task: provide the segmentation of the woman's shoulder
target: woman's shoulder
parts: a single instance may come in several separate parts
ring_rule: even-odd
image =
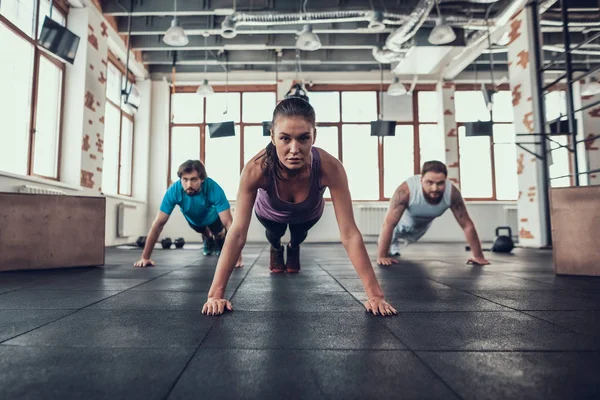
[[[265,168],[265,155],[266,151],[267,150],[263,149],[249,160],[245,165],[242,171],[241,176],[241,184],[248,184],[252,186],[256,186],[261,187],[266,183]]]
[[[343,166],[341,162],[335,157],[323,149],[318,147],[313,147],[319,155],[321,166],[321,172],[335,172],[343,170]]]

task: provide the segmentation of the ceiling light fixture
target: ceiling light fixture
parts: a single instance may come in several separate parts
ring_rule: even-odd
[[[395,76],[392,84],[390,84],[388,88],[387,93],[389,96],[398,96],[405,95],[407,92],[406,87],[400,82],[398,77],[396,76]]]
[[[304,25],[303,30],[299,34],[296,43],[296,47],[301,50],[308,51],[316,51],[321,47],[321,43],[319,38],[314,32],[313,34],[312,25]]]
[[[214,89],[211,87],[206,78],[204,78],[202,85],[199,86],[196,92],[196,94],[202,97],[210,96],[210,95],[214,94]],[[207,63],[208,51],[207,44],[208,32],[204,32],[204,49],[205,53],[204,72],[204,76],[206,76],[207,68]]]
[[[203,97],[209,96],[213,94],[214,94],[214,90],[209,83],[207,79],[204,79],[204,80],[201,86],[197,89],[196,94]]]
[[[177,47],[185,46],[190,42],[183,28],[179,24],[177,17],[177,0],[174,0],[174,17],[171,23],[171,27],[167,31],[163,37],[163,41],[166,45]]]
[[[436,45],[441,45],[448,44],[456,40],[456,35],[453,30],[451,26],[446,23],[440,11],[438,0],[436,0],[435,3],[439,17],[436,22],[436,26],[434,28],[431,32],[428,39],[429,43]]]

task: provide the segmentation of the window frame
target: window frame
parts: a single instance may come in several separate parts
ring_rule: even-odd
[[[390,84],[314,84],[306,88],[311,92],[338,92],[340,112],[340,120],[336,122],[317,122],[317,127],[336,127],[338,136],[338,159],[343,163],[343,151],[342,128],[344,124],[361,125],[367,125],[371,122],[343,121],[343,114],[342,93],[346,91],[368,91],[376,93],[377,115],[379,116],[381,108],[381,93],[386,91]],[[173,127],[195,127],[199,129],[200,135],[200,160],[205,163],[206,133],[206,98],[203,99],[203,118],[201,123],[173,123],[172,95],[182,93],[195,93],[198,87],[197,85],[191,86],[172,86],[169,98],[169,122],[167,188],[174,183],[171,179],[172,149]],[[421,161],[420,125],[438,125],[442,123],[441,119],[436,122],[420,122],[419,117],[419,92],[436,91],[436,84],[417,84],[412,95],[412,121],[396,121],[396,125],[408,125],[413,127],[414,164],[413,173],[416,175],[420,173]],[[231,85],[227,87],[219,85],[213,87],[215,93],[234,92],[240,93],[240,115],[243,115],[243,94],[249,92],[271,92],[276,93],[276,84],[267,84],[265,85]],[[390,198],[384,196],[384,155],[385,137],[379,137],[377,146],[378,158],[379,200],[352,200],[356,203],[365,202],[388,202]],[[467,201],[497,201],[495,159],[493,137],[489,137],[489,146],[491,165],[492,187],[492,197],[470,197],[464,199]],[[244,130],[246,126],[261,126],[261,123],[246,123],[241,116],[239,124],[240,128],[240,158],[239,162],[240,174],[244,166]],[[455,89],[459,91],[478,90],[481,86],[477,84],[458,84]],[[510,90],[508,83],[497,86],[498,90]],[[514,122],[498,121],[493,124],[513,124]],[[457,128],[464,125],[464,123],[456,122]],[[458,150],[460,157],[460,142],[457,142]],[[327,203],[331,201],[330,197],[326,199]],[[504,202],[517,200],[500,200]]]
[[[503,201],[501,202],[510,201],[517,201],[517,199],[513,200],[497,200],[496,180],[495,157],[493,135],[489,137],[489,146],[491,166],[492,188],[492,197],[465,197],[464,200],[469,201]],[[456,91],[474,91],[481,90],[481,84],[456,84]],[[503,84],[495,87],[496,90],[501,91],[510,91],[510,86],[507,84]],[[509,122],[507,121],[496,121],[492,120],[493,125],[499,124],[500,125],[507,125],[514,124],[514,120]],[[460,140],[457,140],[458,146],[459,170],[460,168]],[[460,122],[456,121],[457,131],[460,127],[464,127],[464,122]],[[494,86],[488,84],[484,86],[489,90],[493,90]],[[516,153],[515,155],[515,161],[516,159]]]
[[[66,64],[41,48],[39,44],[39,16],[41,0],[36,0],[34,18],[34,36],[33,38],[23,31],[2,14],[0,14],[0,23],[19,38],[29,43],[33,48],[32,78],[31,93],[31,102],[29,112],[29,126],[27,160],[27,167],[26,176],[33,176],[54,181],[60,181],[61,177],[61,168],[62,146],[64,115],[65,89],[65,80]],[[61,72],[61,77],[59,119],[57,137],[57,159],[56,176],[47,176],[34,173],[34,164],[35,134],[37,130],[36,119],[38,105],[40,57],[43,57],[59,68]],[[68,5],[62,0],[56,0],[53,5],[60,14],[64,17],[66,26],[68,19]]]
[[[105,101],[119,111],[119,132],[118,139],[119,147],[117,159],[118,159],[117,178],[117,195],[129,197],[133,197],[133,173],[135,162],[135,120],[134,115],[129,113],[122,108],[122,95],[119,96],[121,104],[117,104],[108,98],[105,93]],[[131,162],[130,177],[129,194],[125,194],[121,193],[121,176],[122,132],[123,118],[126,118],[130,120],[132,124],[132,129],[131,133],[132,139],[132,149]],[[109,50],[108,55],[108,63],[114,65],[121,73],[121,82],[120,87],[122,88],[123,79],[125,74],[125,67],[115,55]],[[134,75],[129,70],[128,73],[129,82],[132,84],[136,83]],[[108,89],[108,85],[105,85],[105,91]]]
[[[173,123],[172,98],[172,94],[191,93],[195,93],[199,86],[176,86],[171,92],[169,96],[169,127],[168,150],[168,158],[167,187],[169,187],[174,183],[171,181],[172,147],[173,128],[182,127],[194,127],[199,129],[200,133],[200,160],[205,163],[206,134],[205,136],[207,122],[206,121],[207,97],[203,98],[203,118],[201,123]],[[243,93],[272,92],[276,95],[276,85],[272,85],[230,85],[227,87],[219,85],[213,87],[215,93],[240,93],[240,122],[235,124],[240,126],[239,144],[240,148],[239,163],[239,168],[240,174],[244,166],[244,131],[246,126],[262,127],[262,122],[244,122],[243,117]]]

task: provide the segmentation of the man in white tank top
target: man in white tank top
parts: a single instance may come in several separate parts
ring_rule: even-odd
[[[472,250],[473,256],[468,262],[483,265],[490,263],[484,258],[476,229],[468,214],[467,210],[460,192],[447,178],[447,168],[441,161],[427,161],[423,166],[421,175],[417,175],[409,178],[398,187],[391,200],[382,228],[378,243],[377,263],[381,265],[390,265],[399,261],[389,256],[400,255],[399,246],[399,240],[403,239],[407,245],[418,241],[430,228],[434,219],[440,216],[450,207],[457,221],[461,227]]]

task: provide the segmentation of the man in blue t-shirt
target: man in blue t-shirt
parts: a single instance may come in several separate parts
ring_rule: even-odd
[[[164,196],[158,213],[148,235],[141,259],[134,263],[134,267],[143,267],[156,265],[150,257],[156,243],[175,206],[178,205],[189,226],[203,236],[204,248],[204,255],[210,255],[213,251],[219,256],[225,239],[226,232],[231,228],[232,220],[229,203],[222,188],[213,180],[207,176],[205,167],[200,160],[188,160],[179,167],[177,175],[180,179],[171,185]],[[235,267],[243,266],[241,254]]]

